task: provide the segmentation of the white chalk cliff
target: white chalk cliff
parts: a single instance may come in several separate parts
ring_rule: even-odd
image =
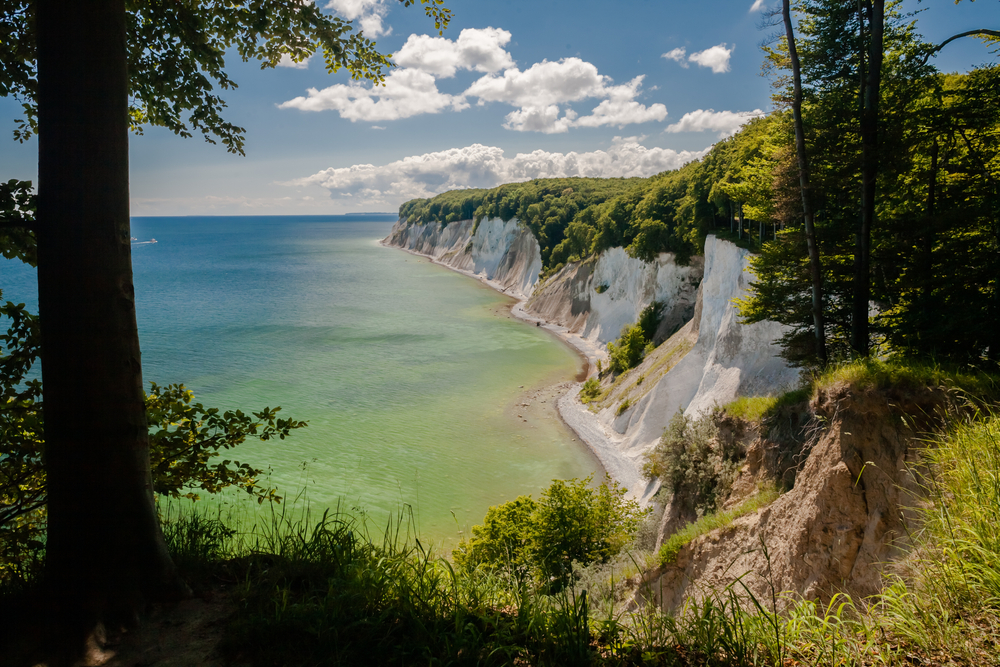
[[[542,265],[538,243],[529,230],[516,220],[483,219],[477,226],[471,220],[449,223],[410,224],[400,219],[383,243],[429,257],[439,263],[483,279],[501,291],[523,300],[513,311],[523,318],[544,323],[595,361],[606,357],[605,344],[617,338],[623,326],[635,322],[643,308],[656,300],[664,305],[661,338],[676,332],[661,348],[671,346],[669,364],[662,354],[652,356],[636,371],[630,394],[619,390],[616,401],[595,414],[578,401],[576,388],[558,401],[563,418],[595,452],[609,473],[640,498],[646,499],[656,489],[642,478],[643,454],[659,439],[667,423],[679,409],[693,415],[741,396],[781,391],[797,383],[798,373],[778,357],[775,342],[784,331],[775,323],[741,324],[732,301],[745,295],[752,276],[748,269],[748,252],[727,241],[708,236],[703,258],[694,257],[687,267],[677,264],[673,255],[665,252],[649,263],[628,256],[622,248],[612,248],[583,263],[571,263],[539,285],[539,274]],[[626,398],[627,408],[619,411]]]

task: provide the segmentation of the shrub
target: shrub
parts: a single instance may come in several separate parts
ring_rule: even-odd
[[[726,446],[716,438],[718,431],[713,415],[697,420],[688,419],[680,410],[665,429],[660,441],[648,455],[644,470],[645,475],[659,477],[665,488],[684,504],[686,509],[700,516],[714,511],[731,486],[744,456],[743,450],[735,446]]]
[[[531,575],[545,588],[557,592],[570,582],[574,562],[584,565],[606,561],[619,553],[629,542],[647,513],[634,501],[624,499],[626,491],[609,478],[596,488],[591,486],[592,476],[582,480],[556,480],[543,492],[537,503],[528,495],[489,509],[482,525],[473,527],[472,538],[453,552],[454,560],[466,573],[479,567],[489,570],[509,572],[524,581]]]
[[[609,354],[609,370],[613,373],[618,374],[636,366],[643,360],[648,341],[643,333],[642,327],[637,324],[624,327],[617,341],[608,343],[607,347]]]
[[[641,311],[637,323],[647,341],[653,342],[658,328],[662,320],[662,313],[664,305],[662,302],[654,301]]]
[[[595,400],[601,393],[599,380],[595,377],[591,377],[584,383],[579,395],[581,401],[585,404]],[[601,364],[599,360],[597,364]]]
[[[468,543],[464,542],[453,553],[456,564],[468,571],[475,569],[476,565],[487,564],[494,569],[505,569],[517,579],[523,579],[530,573],[531,565],[529,554],[530,528],[533,516],[539,505],[529,496],[519,496],[514,500],[488,509],[482,524],[472,528],[472,538]]]

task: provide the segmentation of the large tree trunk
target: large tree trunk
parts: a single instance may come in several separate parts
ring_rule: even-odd
[[[815,220],[811,199],[811,182],[809,165],[806,150],[801,108],[802,103],[801,71],[791,17],[790,0],[782,0],[782,12],[793,75],[793,95],[792,106],[796,151],[810,272],[813,324],[816,354],[821,364],[825,366],[828,360],[825,337],[825,326],[823,309],[822,270],[815,228]]]
[[[861,200],[860,220],[856,237],[854,271],[854,284],[851,341],[851,346],[857,355],[866,357],[869,353],[870,252],[871,232],[875,222],[876,185],[879,166],[879,131],[878,127],[884,28],[884,0],[859,0],[860,50],[860,131],[862,146]],[[864,28],[867,19],[869,32],[866,49]]]
[[[87,632],[99,622],[129,623],[146,600],[184,591],[165,547],[153,501],[131,266],[128,175],[128,89],[124,0],[37,1],[39,162],[38,225],[38,272],[48,496],[46,579],[56,610],[53,620],[62,631]]]

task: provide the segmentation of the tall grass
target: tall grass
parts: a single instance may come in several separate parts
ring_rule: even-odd
[[[924,451],[929,467],[924,483],[931,504],[919,511],[923,522],[916,549],[906,564],[911,572],[910,577],[897,576],[877,599],[875,612],[899,642],[916,647],[925,654],[933,656],[943,651],[974,664],[999,664],[998,649],[1000,638],[1000,415],[985,413],[956,426],[948,433],[931,440]]]

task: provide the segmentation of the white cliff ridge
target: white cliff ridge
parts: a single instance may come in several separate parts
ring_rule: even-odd
[[[586,355],[592,364],[607,358],[606,343],[617,338],[623,326],[635,322],[644,308],[655,300],[663,305],[660,339],[675,334],[660,347],[670,351],[652,355],[637,372],[641,374],[630,393],[619,391],[616,400],[595,414],[578,400],[578,385],[558,401],[561,416],[593,450],[608,472],[636,497],[646,501],[657,488],[642,477],[643,454],[659,439],[668,422],[679,409],[690,415],[727,403],[740,395],[776,392],[795,385],[799,374],[779,357],[776,342],[784,329],[775,323],[741,324],[732,301],[746,294],[751,278],[747,251],[710,235],[706,241],[704,258],[693,258],[687,267],[679,265],[672,254],[664,253],[649,263],[628,256],[622,248],[612,248],[583,263],[571,263],[539,285],[542,264],[538,244],[531,232],[516,220],[483,219],[477,227],[469,220],[446,225],[397,223],[382,244],[403,248],[475,277],[522,301],[511,310],[518,317],[544,325]]]

